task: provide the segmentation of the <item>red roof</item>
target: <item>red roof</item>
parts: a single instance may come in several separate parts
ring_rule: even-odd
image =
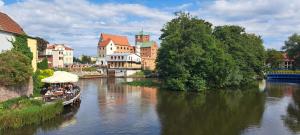
[[[19,24],[17,24],[14,20],[4,13],[0,12],[0,30],[11,33],[18,34],[25,34],[25,33],[22,28],[21,28]]]
[[[109,42],[111,39],[114,43],[115,44],[117,45],[130,46],[130,45],[126,36],[121,36],[117,35],[107,34],[102,33],[100,39],[101,37],[102,41],[100,41],[98,45],[101,46],[105,46],[109,43]],[[107,44],[101,43],[103,42],[107,43]]]
[[[294,61],[294,60],[288,57],[287,53],[283,53],[284,62],[285,61]]]
[[[60,44],[56,44],[52,45],[48,45],[47,48],[48,49],[55,49],[55,45],[56,46]],[[72,48],[65,46],[67,45],[62,44],[63,47],[64,45],[65,50],[74,50]]]
[[[99,43],[100,48],[101,47],[105,47],[107,44],[108,46],[108,44],[111,40],[112,39],[108,39],[106,40],[105,40]]]

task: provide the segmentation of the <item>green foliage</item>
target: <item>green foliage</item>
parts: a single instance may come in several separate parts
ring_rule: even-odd
[[[84,64],[91,64],[92,63],[91,58],[90,56],[82,55],[81,59],[81,63]]]
[[[141,86],[152,87],[157,86],[160,84],[158,82],[150,79],[145,79],[147,80],[137,80],[130,82],[126,82],[126,84],[133,86]]]
[[[44,58],[41,62],[37,63],[38,70],[39,69],[43,69],[41,70],[48,69],[48,62],[47,58]]]
[[[24,98],[19,98],[11,100],[5,102],[0,104],[0,106],[6,106],[6,108],[2,108],[0,112],[0,130],[8,128],[18,128],[27,125],[33,124],[37,124],[43,121],[48,120],[62,113],[63,109],[63,105],[62,102],[58,102],[53,104],[44,104],[42,101],[38,100],[34,100],[27,98],[22,97]]]
[[[267,57],[266,55],[266,63],[270,65],[271,68],[279,68],[281,63],[282,63],[284,58],[282,52],[277,51],[274,49],[268,49],[266,53]]]
[[[90,71],[88,72],[93,71],[97,71],[97,68],[95,67],[86,67],[81,70],[86,71]]]
[[[167,23],[162,30],[162,34],[160,38],[162,41],[159,49],[157,61],[157,68],[159,76],[167,89],[178,90],[183,90],[202,91],[207,88],[216,87],[222,87],[239,84],[240,80],[239,76],[235,76],[237,67],[230,55],[225,53],[221,47],[220,43],[212,34],[212,24],[203,20],[198,19],[189,15],[190,14],[179,13],[176,18]]]
[[[258,76],[263,76],[265,57],[265,52],[262,39],[260,37],[253,34],[249,34],[245,32],[245,29],[239,26],[217,26],[214,30],[213,34],[217,39],[221,41],[222,47],[225,51],[226,53],[230,54],[238,68],[236,70],[238,71],[241,81],[240,81],[242,84],[249,83],[255,78]]]
[[[37,96],[41,95],[40,94],[40,91],[44,84],[44,83],[41,82],[42,79],[49,77],[53,75],[54,71],[50,69],[46,69],[44,70],[38,70],[34,73],[33,78],[34,90],[34,94],[32,95]]]
[[[17,51],[7,51],[0,54],[0,85],[10,86],[11,85],[23,84],[25,82],[31,77],[32,73],[32,71],[31,60],[27,57],[21,53]]]
[[[13,49],[11,50],[20,52],[26,56],[30,59],[30,64],[32,59],[33,59],[33,55],[29,47],[28,48],[27,37],[26,35],[19,35],[17,36],[16,36],[14,41],[11,41],[12,45],[13,45]]]
[[[289,37],[287,41],[285,41],[285,46],[282,47],[282,49],[286,51],[288,55],[288,57],[294,59],[295,61],[295,67],[298,68],[300,67],[300,35],[296,34],[293,34],[293,35]]]

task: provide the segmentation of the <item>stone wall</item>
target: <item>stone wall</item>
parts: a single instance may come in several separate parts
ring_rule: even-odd
[[[31,77],[28,82],[29,83],[27,83],[22,86],[10,86],[8,87],[4,86],[0,86],[0,102],[5,101],[9,99],[18,97],[23,96],[29,96],[33,94],[33,81]]]

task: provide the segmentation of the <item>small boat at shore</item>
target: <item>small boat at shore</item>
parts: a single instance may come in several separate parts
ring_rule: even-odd
[[[78,78],[80,78],[76,75],[68,72],[62,71],[55,71],[53,75],[47,78],[42,79],[42,83],[43,81],[45,83],[45,87],[41,90],[41,94],[43,95],[43,99],[45,102],[49,102],[49,103],[57,101],[62,101],[64,106],[69,105],[80,102],[80,98],[81,92],[80,88],[74,83],[78,82]]]

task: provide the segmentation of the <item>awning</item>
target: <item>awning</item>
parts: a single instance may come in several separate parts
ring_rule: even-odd
[[[78,81],[78,76],[74,74],[68,72],[62,71],[55,71],[53,75],[54,76],[51,76],[47,78],[42,79],[41,81],[45,83],[67,83],[69,82],[74,83]]]

